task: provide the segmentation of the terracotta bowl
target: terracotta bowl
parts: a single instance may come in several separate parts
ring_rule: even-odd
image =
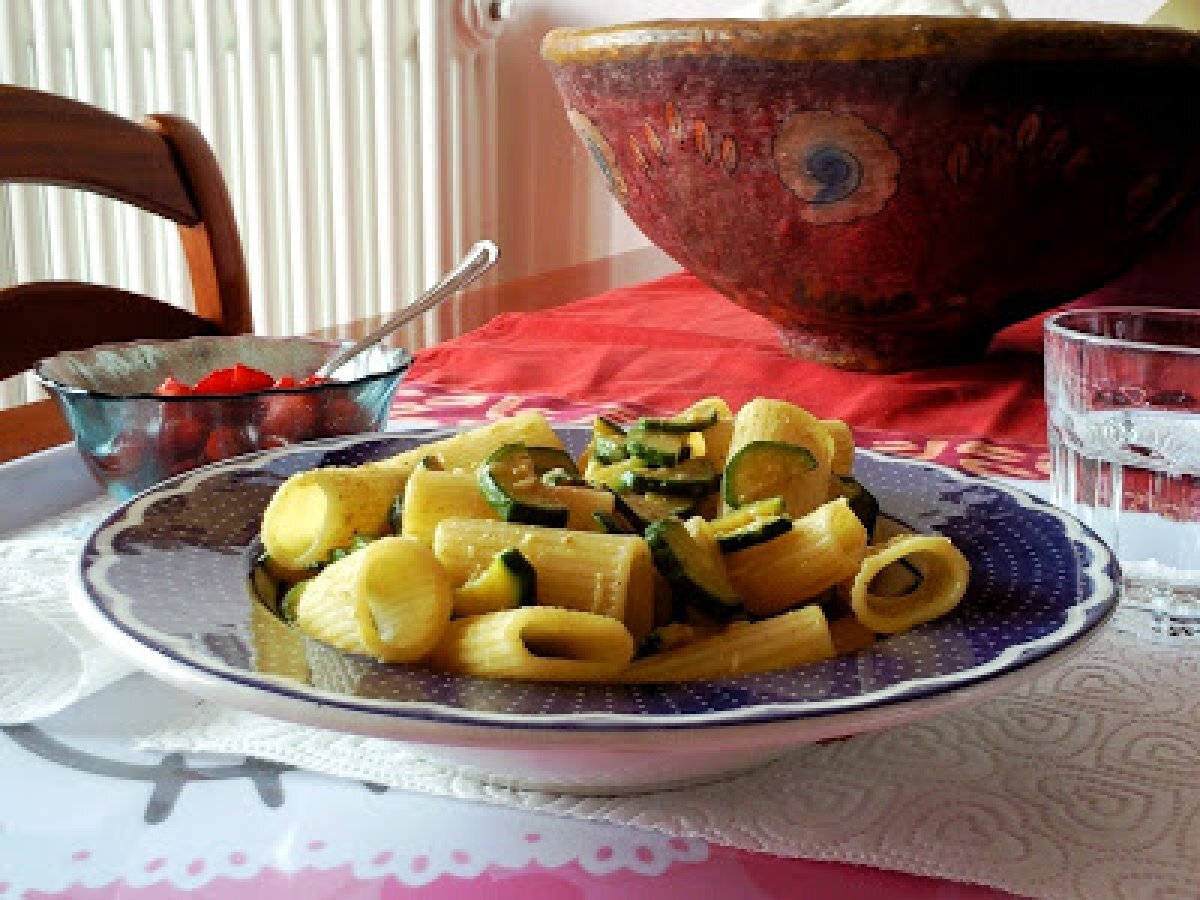
[[[773,21],[662,21],[596,29],[551,31],[541,45],[572,124],[604,173],[614,195],[646,236],[688,269],[736,302],[774,322],[792,353],[845,368],[894,371],[962,361],[980,355],[998,329],[1100,287],[1130,267],[1197,197],[1200,186],[1200,35],[1169,29],[1070,23],[898,17]]]

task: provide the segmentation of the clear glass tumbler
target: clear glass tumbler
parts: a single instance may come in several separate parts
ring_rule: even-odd
[[[1115,551],[1123,572],[1123,606],[1141,615],[1120,618],[1153,635],[1171,640],[1200,640],[1200,310],[1114,307],[1061,312],[1045,322],[1046,394],[1054,502],[1094,530]]]

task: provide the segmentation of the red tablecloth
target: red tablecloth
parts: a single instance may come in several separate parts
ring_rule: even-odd
[[[572,404],[595,405],[617,402],[632,410],[674,411],[703,396],[722,395],[734,406],[760,395],[790,400],[823,417],[840,418],[853,425],[861,445],[945,462],[985,474],[1045,478],[1045,411],[1042,395],[1041,319],[1028,321],[1001,333],[984,359],[974,364],[889,375],[842,371],[788,356],[770,322],[742,309],[688,274],[679,273],[539,312],[503,314],[476,330],[419,353],[407,382],[447,389],[505,395],[555,397]]]

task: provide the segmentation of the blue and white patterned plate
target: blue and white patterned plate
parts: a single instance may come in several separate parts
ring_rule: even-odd
[[[972,563],[968,596],[951,615],[852,655],[800,668],[759,675],[671,686],[610,686],[531,684],[453,676],[380,663],[331,650],[281,624],[253,599],[247,583],[256,552],[260,516],[275,488],[290,474],[317,466],[357,464],[396,453],[445,434],[440,431],[327,440],[227,461],[166,481],[120,507],[95,530],[80,559],[78,610],[101,638],[148,670],[193,691],[281,718],[380,735],[437,740],[437,727],[448,725],[461,745],[474,728],[563,735],[676,731],[819,720],[875,711],[884,715],[856,719],[866,727],[879,727],[904,707],[934,711],[974,688],[1027,669],[1080,643],[1108,618],[1117,604],[1117,569],[1112,554],[1091,533],[1053,507],[1011,489],[930,464],[860,451],[855,470],[888,515],[917,531],[947,534]],[[573,451],[581,448],[587,429],[560,429]]]

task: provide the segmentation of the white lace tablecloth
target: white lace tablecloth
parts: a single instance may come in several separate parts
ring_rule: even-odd
[[[48,717],[131,672],[133,667],[104,649],[76,619],[67,594],[72,568],[86,535],[103,514],[115,507],[116,502],[104,497],[0,540],[0,725],[25,723]]]

